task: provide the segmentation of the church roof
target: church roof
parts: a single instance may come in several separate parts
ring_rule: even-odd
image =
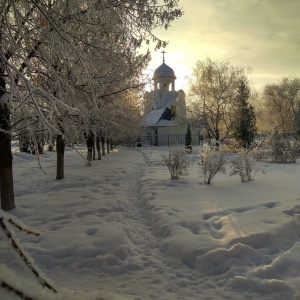
[[[145,116],[144,122],[144,126],[146,127],[151,126],[156,126],[162,115],[165,109],[164,108],[162,109],[157,109],[149,111]]]
[[[167,65],[163,62],[154,72],[153,77],[152,79],[164,77],[170,77],[176,79],[176,77],[173,69]]]
[[[157,109],[149,111],[145,116],[145,117],[143,121],[143,127],[158,127],[162,126],[163,127],[170,126],[174,124],[174,121],[162,119],[162,116],[166,109],[164,108],[160,109]]]

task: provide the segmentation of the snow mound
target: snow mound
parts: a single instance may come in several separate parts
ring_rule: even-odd
[[[238,243],[228,249],[215,249],[197,257],[195,264],[196,269],[203,273],[210,276],[225,273],[234,268],[248,266],[255,266],[258,261],[260,257],[258,253],[252,248],[246,245]]]
[[[259,280],[255,278],[248,278],[241,276],[235,276],[228,284],[229,288],[235,291],[238,291],[243,293],[249,297],[254,297],[260,299],[299,299],[293,297],[296,295],[294,290],[289,284],[284,281],[275,279],[265,280]]]

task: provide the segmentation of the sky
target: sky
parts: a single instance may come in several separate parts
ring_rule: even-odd
[[[300,37],[299,33],[300,23],[299,13],[300,9],[300,2],[296,0],[213,0],[183,0],[179,2],[185,14],[179,19],[173,22],[168,30],[158,29],[153,32],[160,38],[170,42],[165,49],[166,64],[174,69],[176,77],[176,89],[187,89],[186,76],[191,74],[191,70],[196,66],[196,62],[210,58],[215,61],[230,61],[232,65],[245,67],[251,70],[249,77],[254,85],[255,89],[260,90],[266,83],[276,83],[284,76],[300,76]],[[152,75],[154,70],[162,63],[162,49],[155,52],[154,48],[150,47],[152,59],[146,72]]]
[[[12,235],[40,276],[39,281],[13,248],[12,244],[0,226],[0,299],[13,300],[22,299],[4,286],[9,285],[20,291],[30,299],[57,300],[170,300],[229,299],[234,300],[249,299],[272,300],[276,299],[293,300],[300,299],[300,214],[299,185],[300,163],[276,164],[265,161],[258,163],[253,169],[262,168],[267,173],[257,172],[251,182],[241,182],[239,175],[229,176],[232,167],[227,164],[227,174],[217,173],[210,185],[204,184],[201,170],[198,164],[200,146],[194,146],[187,158],[195,162],[188,170],[190,174],[173,181],[166,166],[161,163],[163,155],[168,156],[168,147],[118,147],[86,168],[86,163],[79,154],[67,146],[65,153],[65,179],[56,181],[56,153],[45,150],[40,159],[45,174],[40,170],[35,156],[24,152],[20,153],[16,142],[13,146],[13,165],[16,208],[6,214],[0,210],[0,218]],[[20,231],[8,219],[34,232],[39,232],[39,236]],[[86,145],[77,145],[76,150],[86,157]],[[57,293],[41,285],[44,279]],[[226,159],[237,159],[237,154],[227,154]]]

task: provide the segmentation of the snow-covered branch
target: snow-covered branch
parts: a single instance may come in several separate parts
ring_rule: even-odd
[[[1,282],[0,280],[1,284],[1,287],[13,293],[22,299],[29,300],[37,300],[33,298],[22,291],[21,291],[15,287],[6,282],[2,280]]]
[[[0,216],[0,226],[11,244],[13,248],[21,258],[27,266],[36,277],[39,281],[42,286],[45,287],[54,292],[57,292],[55,288],[51,285],[43,278],[41,276],[37,270],[36,270],[31,261],[25,254],[13,236],[9,228],[6,223],[7,222],[18,228],[20,230],[27,233],[28,234],[33,234],[38,236],[39,234],[30,230],[29,230],[11,219],[6,217],[6,214],[2,213]]]

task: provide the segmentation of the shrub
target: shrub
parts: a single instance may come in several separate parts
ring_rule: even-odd
[[[258,168],[254,167],[257,165],[258,159],[256,155],[248,151],[244,151],[243,153],[238,154],[236,158],[231,161],[232,170],[230,174],[230,176],[238,174],[240,177],[242,182],[253,180],[255,175],[258,171],[260,171],[264,174],[266,174],[265,170]]]
[[[190,145],[191,146],[186,146],[185,149],[186,153],[191,153],[192,151],[192,146]]]
[[[295,163],[297,159],[299,156],[299,151],[300,145],[298,141],[294,140],[286,140],[282,139],[278,141],[275,141],[272,145],[272,154],[271,158],[272,162],[279,163],[286,162],[290,162]]]
[[[174,147],[170,147],[169,154],[167,155],[162,155],[163,161],[163,163],[167,166],[171,176],[171,179],[177,179],[181,176],[186,176],[190,173],[188,173],[188,168],[192,165],[192,161],[186,156],[187,154],[185,149],[183,149],[179,146],[172,146]]]
[[[222,145],[222,149],[224,152],[231,153],[237,153],[241,147],[240,142],[234,139],[227,139],[223,141]]]
[[[285,138],[281,137],[278,133],[276,133],[270,138],[269,142],[271,147],[271,161],[275,163],[284,163],[286,162],[295,163],[298,157],[299,157],[300,149],[300,142],[297,140],[293,138]]]
[[[199,154],[200,156],[200,160],[199,165],[204,178],[204,182],[208,184],[210,184],[215,175],[219,172],[225,173],[226,171],[225,166],[227,162],[224,152],[215,150],[209,146],[210,145],[205,144]]]

